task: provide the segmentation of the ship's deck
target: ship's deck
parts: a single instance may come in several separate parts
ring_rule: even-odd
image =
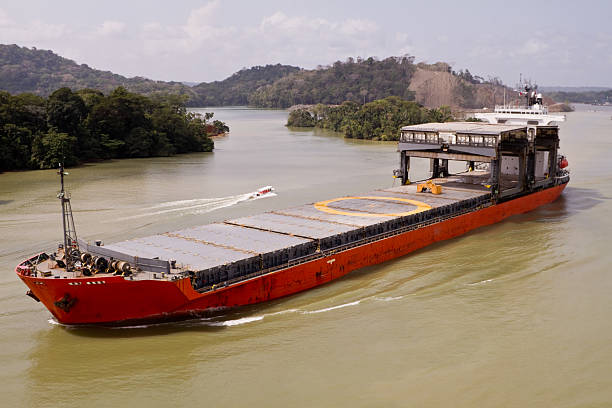
[[[342,245],[347,242],[354,242],[368,230],[371,236],[380,224],[414,214],[422,213],[453,204],[487,196],[491,191],[479,184],[471,184],[469,178],[476,176],[477,171],[461,176],[455,176],[434,180],[443,186],[443,194],[417,193],[415,184],[377,190],[355,196],[345,197],[229,220],[222,223],[216,223],[105,245],[109,249],[134,256],[176,261],[177,268],[199,271],[248,261],[241,274],[250,273],[253,268],[260,269]]]

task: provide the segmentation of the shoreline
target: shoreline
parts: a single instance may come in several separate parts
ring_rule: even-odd
[[[177,153],[172,155],[162,156],[133,157],[114,158],[104,159],[95,159],[84,161],[74,166],[66,167],[66,169],[74,169],[84,167],[88,165],[103,163],[114,161],[135,160],[149,159],[160,158],[167,158],[178,157],[189,154],[212,153],[214,152],[214,148],[213,150],[199,152],[195,151],[191,152]],[[57,171],[57,168],[53,167],[54,168],[20,169],[16,169],[10,170],[0,171],[0,177],[4,174],[23,173],[27,172],[44,171],[48,171],[50,170]],[[221,136],[218,135],[208,137],[211,139]],[[230,132],[227,132],[221,135],[226,135]]]

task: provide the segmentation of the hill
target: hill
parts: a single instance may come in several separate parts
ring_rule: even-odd
[[[239,71],[222,81],[217,81],[209,83],[202,83],[197,85],[192,88],[198,95],[197,100],[191,100],[190,104],[194,106],[216,106],[247,105],[249,96],[259,88],[269,85],[282,78],[290,74],[300,71],[299,67],[277,64],[275,65],[257,66],[247,69],[246,68]]]
[[[121,85],[129,91],[144,94],[152,94],[161,92],[186,95],[193,99],[196,95],[189,86],[176,82],[170,82],[156,81],[140,77],[129,78],[106,71],[96,70],[84,64],[80,65],[73,61],[62,57],[48,50],[0,44],[0,90],[4,90],[14,94],[27,92],[46,97],[59,88],[66,87],[76,90],[86,88],[97,89],[107,94]]]
[[[440,62],[435,64],[414,63],[414,57],[391,57],[380,60],[372,57],[365,59],[349,59],[311,70],[281,64],[261,66],[243,69],[223,80],[190,86],[183,83],[156,81],[140,77],[129,78],[106,71],[97,70],[62,57],[52,52],[13,45],[0,45],[0,89],[14,94],[27,92],[46,97],[58,88],[67,87],[75,91],[81,89],[96,89],[108,94],[120,85],[131,92],[149,95],[163,93],[184,95],[188,106],[212,106],[247,105],[270,108],[284,108],[301,104],[339,104],[348,101],[362,104],[391,96],[416,102],[431,108],[446,105],[456,108],[480,108],[500,103],[503,97],[503,87],[498,79],[485,80],[466,71],[454,72],[448,64]]]
[[[414,99],[414,95],[407,86],[415,70],[412,58],[408,57],[391,57],[380,61],[373,58],[355,60],[351,58],[345,62],[337,61],[332,66],[319,68],[314,70],[302,70],[283,77],[272,84],[261,87],[249,96],[248,101],[250,105],[261,107],[276,108],[286,108],[293,105],[322,103],[327,104],[339,104],[345,101],[351,101],[361,103],[390,96],[396,96],[409,100]]]
[[[415,101],[427,107],[437,107],[443,105],[464,108],[477,108],[493,105],[500,102],[503,95],[503,87],[500,80],[494,79],[487,81],[479,77],[474,77],[467,71],[454,72],[448,64],[440,62],[435,64],[414,63],[413,57],[390,57],[383,60],[372,58],[355,60],[351,58],[344,62],[338,61],[331,66],[310,70],[302,70],[286,76],[271,84],[259,88],[249,96],[248,103],[253,106],[273,108],[286,108],[294,105],[331,104],[339,104],[348,101],[362,104],[394,95],[404,100]]]
[[[14,94],[27,92],[42,96],[48,96],[57,89],[67,87],[73,90],[87,89],[87,88],[99,90],[107,95],[120,85],[129,91],[147,95],[166,93],[185,95],[189,98],[187,104],[191,106],[206,106],[244,105],[248,103],[248,96],[258,88],[269,84],[291,73],[299,71],[299,67],[278,64],[274,65],[258,66],[241,70],[223,81],[196,84],[188,83],[156,81],[140,77],[129,78],[107,71],[97,70],[58,55],[51,51],[17,46],[0,44],[0,89]]]

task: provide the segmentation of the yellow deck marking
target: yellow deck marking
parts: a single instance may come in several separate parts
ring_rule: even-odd
[[[369,196],[365,196],[363,197],[345,197],[322,201],[315,203],[314,206],[317,210],[332,214],[365,217],[389,217],[406,216],[428,210],[432,208],[430,205],[419,201],[409,199],[393,197]],[[384,200],[405,202],[413,205],[417,207],[416,209],[406,212],[396,213],[375,213],[355,212],[343,211],[334,209],[328,207],[328,204],[339,201],[346,200],[360,200],[358,199],[380,200]]]

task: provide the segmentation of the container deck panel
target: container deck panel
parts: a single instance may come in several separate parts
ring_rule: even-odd
[[[150,254],[156,251],[159,258],[167,260],[176,260],[178,264],[189,266],[197,270],[206,269],[215,266],[226,264],[253,257],[254,254],[244,251],[240,251],[208,244],[201,243],[162,235],[155,235],[135,240],[127,241],[114,245],[110,248],[118,250],[129,249],[136,252],[135,255],[140,256],[139,253],[146,253]]]
[[[360,217],[347,215],[326,213],[315,208],[312,204],[309,204],[298,207],[277,211],[275,213],[317,220],[322,221],[326,221],[343,224],[357,228],[374,225],[381,222],[390,220],[394,218],[393,216],[379,217]]]
[[[198,271],[246,260],[257,257],[261,254],[268,254],[287,249],[295,248],[291,253],[294,257],[305,252],[311,252],[310,248],[296,248],[312,242],[311,240],[283,234],[244,227],[222,224],[211,224],[203,226],[116,243],[106,246],[107,248],[139,257],[158,257],[164,260],[176,260],[178,265],[187,266]]]
[[[307,237],[313,239],[319,239],[346,232],[359,228],[352,226],[325,221],[299,217],[271,212],[225,221],[227,223],[283,233],[284,234],[291,234],[302,237]]]
[[[231,225],[240,223],[233,222],[231,223],[215,223],[186,229],[170,233],[173,236],[188,240],[196,240],[203,243],[209,243],[255,254],[270,252],[307,243],[310,240],[281,233],[261,229],[247,228],[237,225]]]
[[[197,270],[201,270],[227,262],[227,258],[215,257],[212,250],[206,257],[200,254],[189,253],[185,251],[178,251],[154,245],[141,240],[127,241],[115,244],[108,245],[109,248],[117,251],[126,253],[134,256],[151,258],[158,257],[164,260],[176,260],[178,264],[190,267]],[[235,258],[238,259],[245,256],[245,254],[236,253]]]

